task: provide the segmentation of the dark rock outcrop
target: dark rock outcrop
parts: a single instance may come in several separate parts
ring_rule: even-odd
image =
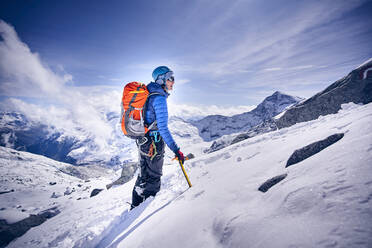
[[[273,119],[269,119],[254,127],[250,130],[248,132],[244,133],[238,135],[233,139],[231,144],[234,144],[249,138],[251,138],[260,134],[262,134],[273,131],[278,129],[274,120]]]
[[[279,175],[272,178],[263,183],[258,189],[260,191],[264,193],[266,192],[272,187],[287,177],[287,174],[281,174],[283,175]]]
[[[295,151],[290,157],[287,162],[286,167],[288,167],[294,164],[298,163],[323,150],[324,149],[340,140],[344,135],[343,133],[339,133],[330,136],[323,140],[318,141],[304,147]]]
[[[117,185],[121,185],[131,180],[133,177],[135,171],[139,166],[140,165],[136,162],[130,162],[125,165],[122,170],[121,175],[118,179],[111,183],[106,185],[106,188],[109,189],[113,186]]]
[[[104,190],[102,189],[93,189],[93,191],[91,193],[90,197],[93,197],[97,195],[102,191]]]
[[[4,191],[0,191],[0,194],[4,194],[14,192],[14,189],[10,189],[12,190]]]
[[[372,60],[360,67],[354,70],[345,77],[337,81],[328,87],[323,91],[315,95],[304,102],[297,105],[287,110],[281,118],[277,121],[277,125],[279,128],[283,128],[291,126],[297,123],[304,122],[316,119],[322,115],[335,114],[340,110],[341,104],[350,102],[366,104],[372,101]]]
[[[222,139],[215,140],[209,148],[204,150],[204,153],[211,153],[219,150],[231,145],[242,141],[253,137],[257,135],[262,134],[273,131],[278,129],[274,120],[272,118],[267,120],[266,120],[260,124],[250,129],[249,131],[241,133],[231,139],[226,139],[220,138]]]

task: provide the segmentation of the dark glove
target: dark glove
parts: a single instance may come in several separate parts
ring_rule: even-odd
[[[183,164],[185,160],[183,153],[179,150],[175,153],[175,155],[179,161],[183,162],[181,163]]]

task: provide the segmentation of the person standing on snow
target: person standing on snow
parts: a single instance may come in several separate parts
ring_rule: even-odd
[[[160,66],[155,69],[152,74],[154,81],[148,84],[147,88],[150,93],[144,111],[144,122],[148,127],[155,122],[150,129],[143,138],[138,140],[137,143],[140,155],[140,172],[136,181],[132,194],[132,198],[131,209],[137,206],[150,196],[155,196],[160,189],[163,163],[164,161],[165,143],[174,152],[176,157],[183,163],[184,161],[184,156],[174,140],[168,128],[168,117],[167,98],[172,90],[174,83],[174,79],[173,72],[167,66]]]

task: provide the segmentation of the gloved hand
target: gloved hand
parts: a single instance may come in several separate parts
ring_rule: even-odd
[[[183,153],[179,150],[175,153],[175,155],[179,161],[183,162],[181,163],[183,164],[185,160]]]

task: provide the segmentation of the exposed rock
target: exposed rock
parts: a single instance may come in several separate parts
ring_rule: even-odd
[[[323,140],[318,141],[304,147],[295,151],[290,157],[287,162],[286,167],[288,167],[292,165],[302,161],[317,153],[318,153],[327,147],[335,143],[341,139],[344,135],[343,133],[339,133],[330,136]]]
[[[274,120],[272,119],[268,119],[262,123],[252,128],[252,129],[245,133],[240,134],[237,136],[232,140],[231,144],[234,144],[247,139],[258,135],[261,134],[273,131],[278,129],[276,124]]]
[[[97,195],[102,191],[104,190],[102,189],[93,189],[93,191],[91,193],[90,197],[93,197]]]
[[[49,185],[56,185],[58,183],[54,182],[49,182]]]
[[[53,192],[51,196],[51,198],[58,198],[62,196],[61,194],[54,192]]]
[[[14,189],[7,191],[0,191],[0,194],[4,194],[14,192]]]
[[[260,191],[265,193],[266,192],[272,187],[287,177],[287,174],[281,174],[283,175],[279,175],[272,178],[263,183],[258,189]]]
[[[211,153],[222,149],[230,145],[233,139],[233,137],[225,136],[222,137],[214,141],[213,142],[211,146],[203,151],[205,153]]]
[[[279,128],[283,128],[288,127],[297,123],[304,122],[316,119],[320,116],[337,113],[341,108],[341,104],[352,102],[366,104],[372,101],[372,71],[369,70],[372,68],[372,61],[371,61],[354,70],[345,77],[337,81],[328,87],[323,91],[315,95],[304,102],[297,105],[287,110],[280,119],[276,121]]]
[[[133,176],[136,169],[137,167],[138,169],[139,164],[135,162],[130,162],[132,163],[128,163],[124,166],[123,167],[120,178],[111,183],[106,185],[106,188],[109,189],[113,186],[116,185],[121,185],[131,180]]]
[[[67,187],[64,193],[64,195],[69,195],[73,193],[74,191],[75,193],[75,188],[72,188],[72,189],[69,187]]]
[[[239,134],[234,137],[234,136],[229,137],[225,136],[220,138],[220,139],[215,140],[212,144],[208,149],[204,150],[204,153],[211,153],[217,151],[226,147],[230,145],[234,144],[261,134],[273,131],[278,129],[274,120],[273,119],[270,119],[266,120],[260,124],[252,128],[247,132],[244,132]]]

